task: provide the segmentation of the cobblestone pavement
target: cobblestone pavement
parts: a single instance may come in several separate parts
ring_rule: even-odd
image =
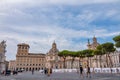
[[[84,78],[80,77],[81,76],[77,73],[54,73],[50,76],[48,78],[48,76],[43,74],[39,72],[35,72],[33,76],[31,72],[22,72],[24,73],[19,73],[18,75],[4,76],[0,76],[0,80],[120,80],[120,74],[111,74],[101,73],[97,73],[91,74],[91,78],[87,78],[85,74],[84,73]]]

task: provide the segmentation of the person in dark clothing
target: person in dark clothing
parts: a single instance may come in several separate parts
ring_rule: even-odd
[[[47,68],[44,69],[44,74],[47,74]]]
[[[83,77],[83,68],[81,64],[80,67],[80,76]]]
[[[116,72],[118,75],[119,71],[119,70],[120,69],[116,68]]]
[[[87,64],[87,77],[91,77],[91,76],[90,73],[91,75],[90,68]]]
[[[34,73],[34,69],[32,69],[32,76]]]
[[[111,67],[110,71],[111,69],[111,75],[113,71]]]
[[[52,68],[50,68],[50,74],[52,74]]]

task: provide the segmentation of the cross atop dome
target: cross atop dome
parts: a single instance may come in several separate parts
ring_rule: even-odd
[[[52,45],[53,46],[51,47],[56,49],[57,47],[55,41],[55,39]]]
[[[97,39],[94,34],[93,41],[93,42],[97,42]]]

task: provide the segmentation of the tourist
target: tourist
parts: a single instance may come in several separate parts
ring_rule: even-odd
[[[95,73],[94,68],[93,66],[93,71],[91,72]]]
[[[120,69],[116,68],[116,72],[118,75],[119,71],[119,70]]]
[[[32,69],[32,76],[34,73],[34,69]]]
[[[90,68],[87,64],[87,77],[90,77],[91,79],[91,75]]]
[[[83,74],[83,68],[81,64],[80,67],[80,76],[83,77],[84,77]]]
[[[52,68],[50,68],[50,74],[52,74]]]
[[[48,76],[50,76],[50,68],[48,68],[47,73]]]
[[[111,67],[111,75],[113,71]]]
[[[47,74],[47,68],[45,66],[44,73],[45,74]]]

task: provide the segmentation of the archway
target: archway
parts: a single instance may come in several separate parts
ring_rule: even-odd
[[[28,71],[28,68],[26,68],[26,71]]]
[[[58,65],[56,63],[55,68],[58,69]]]
[[[31,68],[29,68],[29,71],[31,71]]]
[[[34,70],[34,68],[31,69]]]

